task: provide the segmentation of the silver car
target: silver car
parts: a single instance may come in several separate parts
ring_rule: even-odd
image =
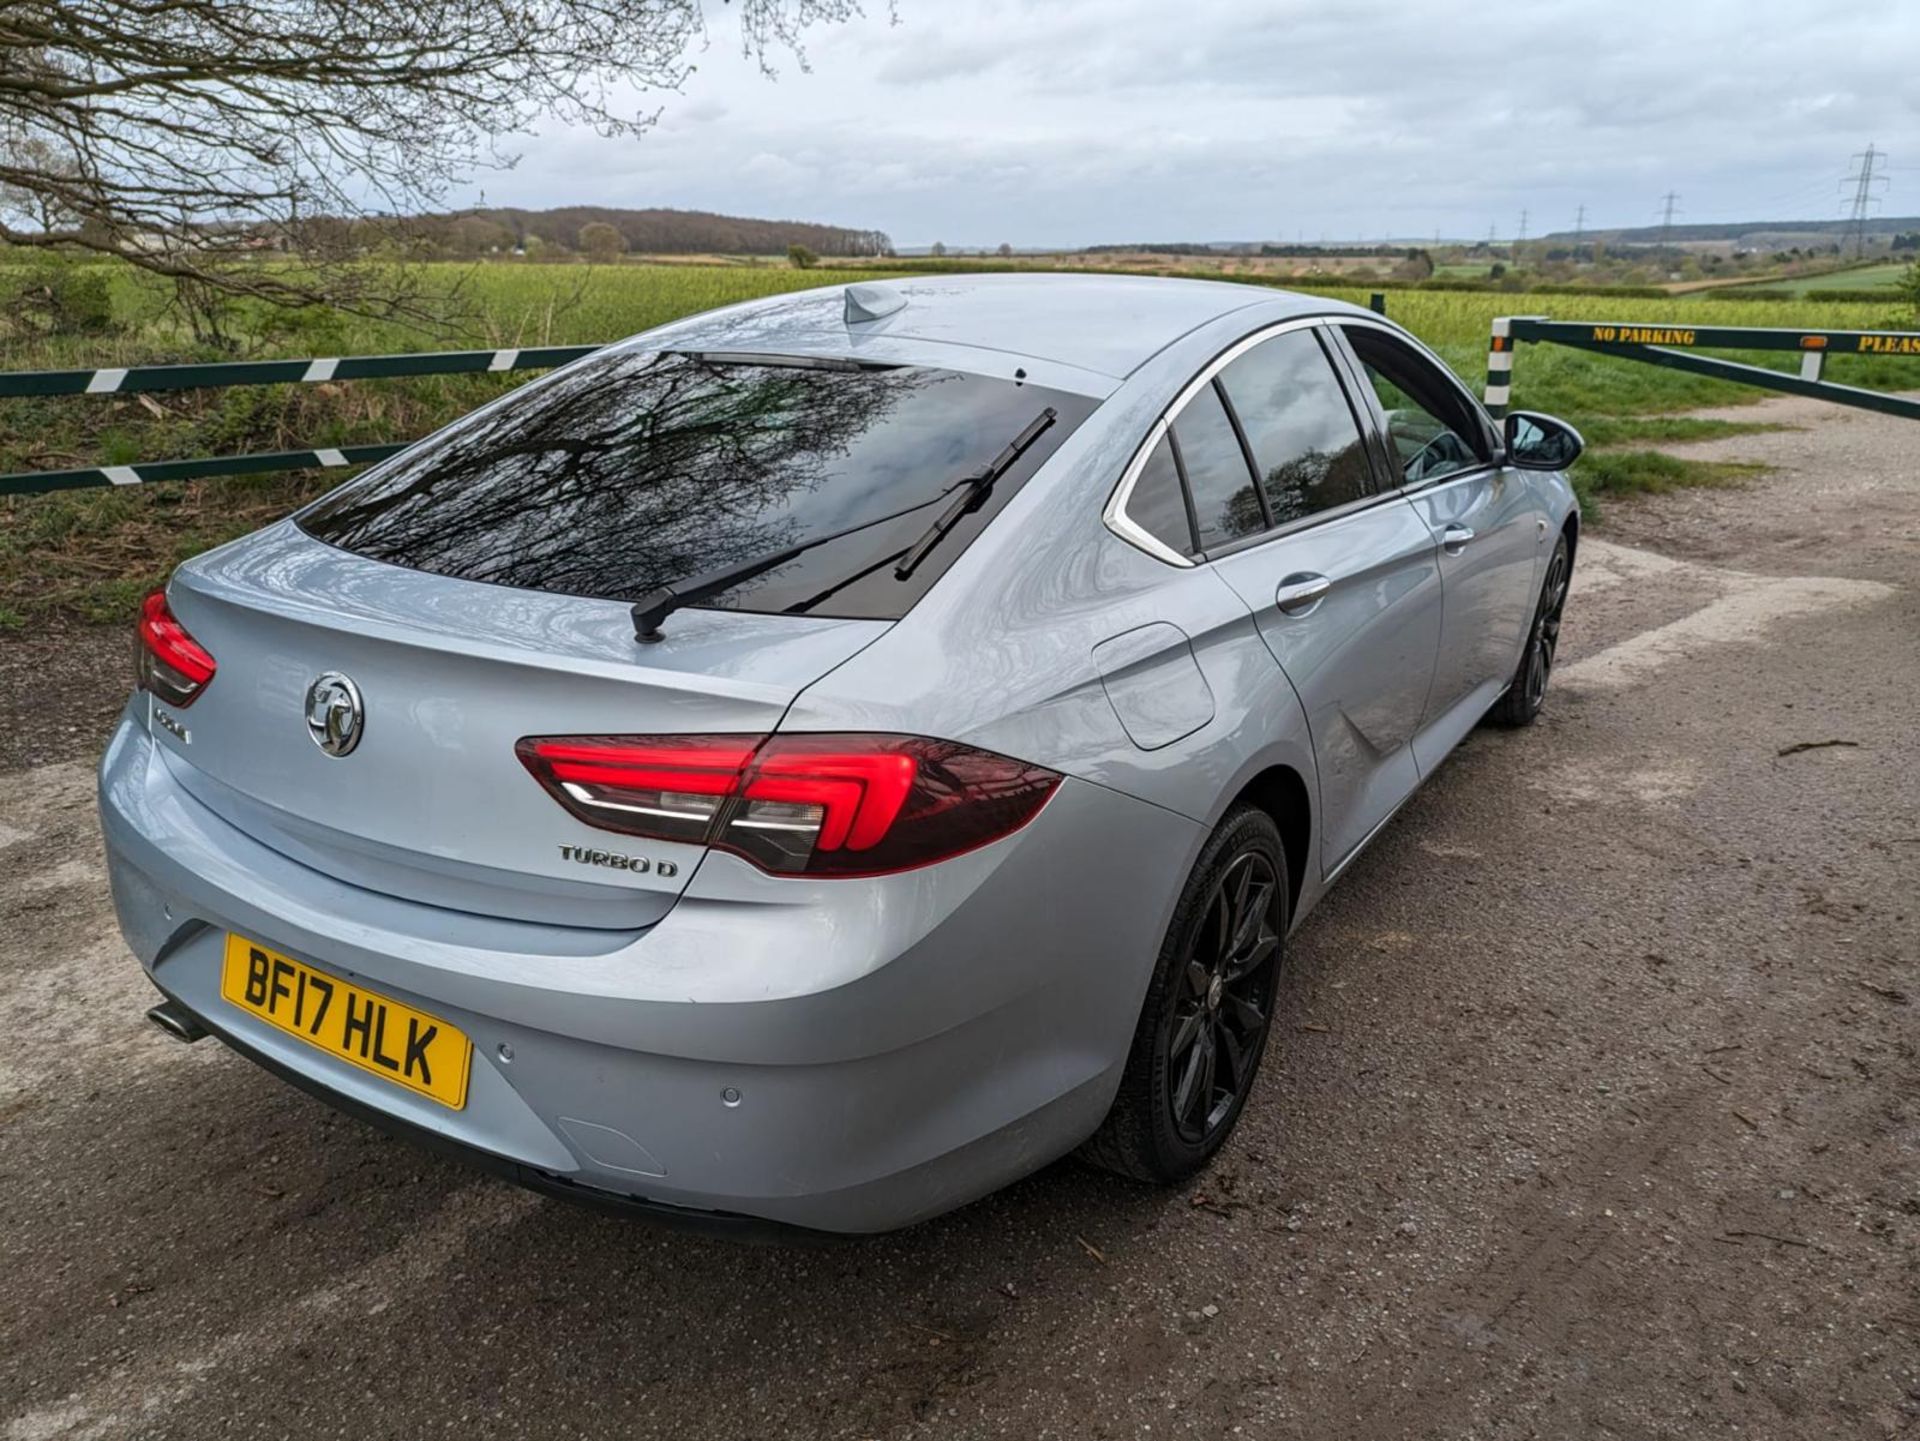
[[[1398,328],[1360,309],[1263,288],[1141,278],[1010,276],[877,283],[758,301],[652,330],[514,391],[273,526],[185,564],[141,612],[139,684],[100,768],[100,803],[121,929],[164,998],[153,1018],[183,1040],[210,1035],[338,1106],[551,1191],[701,1224],[881,1231],[942,1213],[1072,1151],[1142,1181],[1177,1182],[1207,1164],[1247,1104],[1266,1044],[1286,937],[1428,773],[1482,719],[1523,726],[1542,705],[1578,535],[1569,427],[1520,413],[1498,428],[1438,360]]]

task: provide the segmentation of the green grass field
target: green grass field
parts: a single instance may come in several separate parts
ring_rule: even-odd
[[[1896,288],[1907,274],[1908,267],[1904,261],[1860,267],[1810,276],[1755,281],[1747,285],[1724,287],[1728,290],[1752,289],[1787,292],[1797,297],[1818,298],[1827,292],[1869,289],[1886,289],[1891,300]]]
[[[0,399],[0,473],[415,438],[473,407],[513,382],[477,377],[425,377],[130,396]],[[252,325],[249,356],[335,356],[407,350],[607,342],[693,312],[763,295],[879,277],[880,271],[630,263],[602,267],[504,264],[437,267],[433,278],[463,305],[466,319],[435,334],[323,312],[275,326]],[[103,619],[123,617],[139,593],[187,555],[262,523],[339,480],[338,472],[195,482],[0,500],[0,629],[47,612]],[[1753,389],[1554,347],[1528,346],[1516,358],[1513,403],[1562,415],[1590,432],[1597,447],[1669,442],[1748,427],[1702,428],[1674,412],[1761,399]],[[1530,314],[1562,319],[1727,324],[1725,301],[1410,291],[1390,292],[1388,314],[1433,346],[1477,394],[1482,385],[1490,323],[1496,315]],[[33,338],[6,347],[8,370],[224,358],[194,344],[158,289],[145,278],[115,269],[112,273],[113,327],[97,335]],[[1741,303],[1737,324],[1879,329],[1898,322],[1892,305],[1822,301],[1816,295],[1792,301]],[[1920,364],[1882,357],[1839,356],[1829,365],[1829,379],[1886,388],[1920,388]],[[1588,463],[1579,479],[1585,493],[1648,488],[1631,482],[1639,474],[1663,486],[1686,482],[1686,467],[1615,461]],[[1319,292],[1365,305],[1365,288]],[[1789,370],[1795,356],[1771,362]]]

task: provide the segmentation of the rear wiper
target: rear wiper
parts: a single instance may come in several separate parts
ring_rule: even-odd
[[[888,514],[652,590],[637,600],[631,608],[635,640],[647,645],[664,639],[659,623],[676,610],[716,596],[784,564],[813,549],[870,528],[897,520],[939,500],[938,495]],[[957,483],[962,493],[906,555],[894,572],[899,579],[906,579],[923,556],[961,516],[983,503],[995,482],[1057,417],[1049,407],[982,471]]]
[[[926,556],[964,516],[978,510],[990,496],[995,484],[1057,419],[1056,409],[1047,407],[1007,445],[1000,454],[981,471],[960,481],[954,502],[909,549],[894,571],[896,580],[907,581]]]
[[[708,365],[823,370],[849,372],[865,372],[900,368],[890,364],[865,361],[847,357],[736,351],[709,351],[679,352],[691,359]]]
[[[638,599],[631,608],[635,641],[646,644],[656,643],[665,638],[658,624],[675,610],[715,596],[795,558],[809,549],[841,537],[842,532],[819,537],[729,566],[718,568],[677,583],[656,588]]]

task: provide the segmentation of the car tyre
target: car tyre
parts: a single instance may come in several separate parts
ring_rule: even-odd
[[[1290,908],[1284,845],[1274,821],[1264,811],[1245,804],[1230,811],[1203,848],[1175,909],[1149,985],[1117,1096],[1104,1123],[1081,1150],[1084,1160],[1140,1182],[1167,1184],[1183,1181],[1203,1168],[1231,1134],[1251,1092],[1268,1039]]]
[[[1558,539],[1543,582],[1523,651],[1508,689],[1487,714],[1491,724],[1514,729],[1531,725],[1541,710],[1557,652],[1560,630],[1571,575],[1571,549],[1564,533]]]

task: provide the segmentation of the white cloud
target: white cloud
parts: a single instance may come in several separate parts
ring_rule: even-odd
[[[723,15],[683,94],[635,98],[635,110],[663,107],[661,124],[639,141],[557,130],[528,139],[523,165],[484,184],[493,203],[666,204],[885,228],[899,243],[1068,244],[1135,239],[1305,238],[1511,232],[1524,206],[1535,234],[1567,225],[1581,203],[1596,224],[1650,224],[1660,192],[1678,189],[1688,220],[1837,216],[1847,157],[1873,139],[1896,154],[1888,213],[1920,214],[1920,7],[1836,0],[1813,7],[1767,0],[1484,0],[1469,6],[1405,0],[1191,0],[1175,5],[1139,0],[899,0],[899,25],[882,14],[810,36],[808,70],[784,63],[775,82],[738,56]]]

